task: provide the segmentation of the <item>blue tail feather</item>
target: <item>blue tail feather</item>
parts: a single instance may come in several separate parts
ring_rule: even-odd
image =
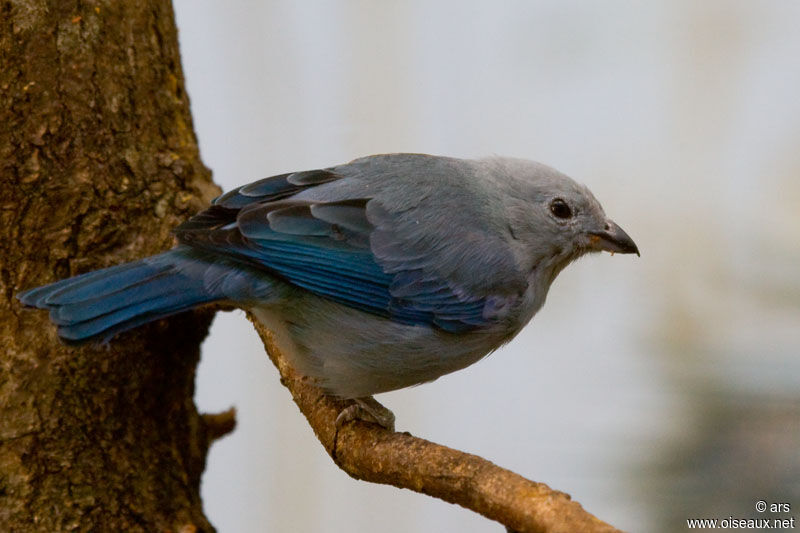
[[[76,278],[74,283],[68,283],[47,295],[45,303],[52,305],[67,305],[82,302],[88,299],[97,299],[108,296],[119,291],[123,287],[145,282],[168,270],[167,266],[155,268],[141,260],[82,275]]]
[[[26,291],[17,296],[24,305],[39,307],[49,304],[69,303],[68,294],[74,291],[78,294],[78,299],[82,298],[78,292],[83,287],[90,286],[95,282],[109,281],[129,270],[136,268],[139,262],[134,262],[90,272],[70,278],[65,279]],[[98,293],[102,293],[102,283],[96,285]],[[112,270],[115,276],[108,276]],[[64,299],[59,299],[62,294]]]
[[[62,325],[84,321],[103,316],[120,309],[121,304],[128,308],[138,304],[147,302],[164,295],[180,294],[186,292],[191,294],[195,288],[184,280],[176,279],[174,273],[166,272],[122,288],[112,293],[89,298],[82,300],[74,300],[66,304],[55,303],[51,310],[50,317],[55,324]],[[175,291],[175,284],[185,286],[183,291]]]
[[[176,313],[190,309],[204,303],[204,299],[198,299],[197,295],[183,292],[173,292],[147,301],[121,308],[112,312],[83,321],[77,321],[59,326],[58,331],[62,338],[73,341],[81,341],[102,335],[103,340],[108,340],[116,334],[145,323],[169,316]]]
[[[179,246],[171,251],[137,261],[88,273],[29,290],[17,295],[24,305],[50,310],[50,318],[58,326],[58,333],[63,339],[73,342],[82,342],[92,340],[107,340],[119,333],[157,319],[188,310],[199,305],[219,300],[246,300],[253,297],[263,298],[268,295],[272,285],[269,279],[220,259]]]

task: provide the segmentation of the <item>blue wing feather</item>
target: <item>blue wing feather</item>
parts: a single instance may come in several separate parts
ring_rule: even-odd
[[[369,211],[377,211],[369,197],[353,197],[337,201],[302,201],[292,196],[300,189],[333,181],[342,177],[332,171],[322,170],[276,176],[241,187],[220,197],[211,208],[183,224],[176,231],[181,243],[239,260],[266,270],[296,286],[351,307],[406,324],[435,326],[451,333],[467,330],[488,323],[484,313],[486,298],[482,296],[468,296],[442,279],[421,268],[430,258],[421,253],[413,259],[406,254],[404,264],[379,262],[374,252],[376,244],[384,253],[387,249],[403,250],[403,241],[384,227],[378,230],[369,221]]]

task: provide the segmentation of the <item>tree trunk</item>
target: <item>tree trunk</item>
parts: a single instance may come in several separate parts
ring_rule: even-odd
[[[211,531],[202,509],[198,488],[211,433],[193,404],[194,370],[211,315],[207,312],[189,313],[136,330],[108,346],[67,347],[59,341],[44,312],[21,308],[14,296],[17,291],[158,252],[173,245],[169,230],[207,204],[218,192],[199,158],[180,62],[172,8],[168,1],[111,2],[54,0],[0,1],[0,294],[0,531]]]

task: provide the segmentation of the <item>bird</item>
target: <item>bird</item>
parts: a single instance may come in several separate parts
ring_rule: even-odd
[[[542,307],[554,278],[571,262],[590,252],[640,253],[632,238],[608,217],[589,189],[549,166],[528,160],[496,156],[479,159],[462,159],[422,154],[395,153],[369,156],[327,168],[274,175],[231,190],[174,230],[177,243],[171,250],[139,260],[83,274],[22,292],[17,296],[23,305],[47,310],[60,338],[68,343],[107,342],[120,333],[152,321],[215,302],[247,309],[274,335],[275,343],[295,370],[336,398],[358,400],[369,413],[371,395],[425,383],[474,363],[514,338]]]

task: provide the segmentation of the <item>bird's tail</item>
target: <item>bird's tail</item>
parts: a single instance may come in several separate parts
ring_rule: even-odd
[[[59,336],[66,341],[76,343],[93,340],[107,341],[116,334],[149,322],[214,301],[242,295],[242,290],[264,289],[262,280],[254,278],[252,274],[228,264],[209,261],[208,257],[194,253],[184,247],[179,247],[170,251],[140,260],[88,273],[29,290],[18,295],[19,300],[25,305],[49,310],[52,322],[57,325]]]

